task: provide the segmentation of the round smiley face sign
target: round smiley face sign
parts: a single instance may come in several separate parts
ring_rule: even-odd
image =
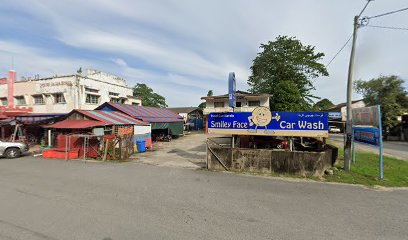
[[[255,125],[255,129],[248,129],[249,132],[257,132],[258,127],[262,127],[265,129],[265,133],[271,133],[274,131],[268,130],[267,126],[274,118],[276,121],[280,121],[280,117],[277,113],[275,117],[273,117],[271,111],[266,107],[258,107],[253,110],[252,115],[248,117],[249,122],[251,126]]]
[[[270,111],[267,107],[258,107],[254,109],[252,113],[252,124],[250,125],[254,124],[258,126],[262,126],[262,127],[266,126],[270,123],[272,119],[272,115]]]

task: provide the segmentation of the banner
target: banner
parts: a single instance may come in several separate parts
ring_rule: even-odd
[[[230,72],[229,74],[228,85],[228,93],[229,99],[228,104],[229,102],[229,107],[235,108],[236,106],[236,85],[235,74],[234,72]]]
[[[373,128],[368,128],[354,127],[354,139],[355,141],[364,143],[372,145],[379,146],[379,142],[380,136],[379,129]]]
[[[267,107],[258,107],[252,112],[240,112],[218,113],[210,113],[208,119],[208,132],[218,134],[251,135],[278,136],[293,136],[316,137],[328,137],[328,114],[324,112],[271,112]]]
[[[330,120],[335,119],[340,119],[341,121],[342,116],[341,112],[328,112],[328,117]]]
[[[372,107],[368,107],[356,108],[352,109],[352,115],[353,125],[357,125],[368,126],[378,127],[379,125],[379,107],[377,106],[370,106]]]

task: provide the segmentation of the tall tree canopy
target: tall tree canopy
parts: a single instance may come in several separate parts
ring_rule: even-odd
[[[199,104],[198,108],[203,109],[206,107],[206,102],[203,102]],[[207,93],[207,96],[213,96],[213,90],[209,90]]]
[[[270,41],[266,44],[261,44],[262,52],[259,53],[253,61],[252,74],[249,78],[248,83],[251,86],[250,91],[254,93],[267,93],[272,95],[270,103],[273,110],[280,111],[289,111],[310,110],[313,102],[312,99],[317,98],[309,92],[315,89],[312,80],[321,76],[329,76],[325,66],[318,62],[324,57],[324,53],[315,53],[315,47],[308,45],[303,45],[300,41],[293,37],[283,36],[278,36],[274,42]],[[282,86],[294,88],[289,90],[297,92],[296,97],[295,104],[286,101],[285,99],[290,99],[294,100],[294,96],[287,96],[293,92],[287,92],[287,89],[281,88]],[[285,107],[284,104],[288,104],[292,107]]]
[[[354,85],[356,92],[362,94],[365,102],[367,106],[376,105],[380,105],[382,114],[382,121],[384,130],[388,130],[394,127],[398,124],[397,116],[399,116],[404,112],[408,110],[408,103],[407,92],[402,85],[405,82],[400,78],[391,74],[391,76],[381,76],[378,78],[367,81],[360,80],[356,81]],[[387,135],[387,131],[384,131],[385,135]]]
[[[321,100],[320,100],[313,105],[313,110],[315,111],[319,111],[326,110],[334,106],[334,105],[329,99],[325,98]]]
[[[142,100],[142,105],[145,106],[163,108],[167,107],[167,105],[164,97],[154,92],[153,89],[144,84],[137,83],[133,89],[133,96],[140,97]]]

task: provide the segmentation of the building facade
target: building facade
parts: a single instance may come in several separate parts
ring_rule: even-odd
[[[206,101],[206,106],[203,111],[204,115],[208,115],[209,113],[218,112],[233,112],[231,111],[240,112],[252,112],[256,107],[260,106],[269,107],[269,102],[270,94],[252,94],[240,91],[236,91],[236,108],[232,109],[228,104],[228,94],[217,96],[212,96],[202,97],[201,99]]]
[[[20,107],[32,108],[32,113],[67,113],[74,109],[85,110],[92,110],[105,102],[109,102],[136,105],[142,105],[141,100],[133,96],[133,92],[132,88],[128,87],[125,80],[117,76],[91,69],[87,69],[86,74],[77,74],[44,78],[26,79],[18,81],[12,80],[7,82],[0,82],[0,106],[9,108]]]
[[[341,114],[341,120],[342,122],[346,122],[347,120],[347,103],[341,103],[323,111],[328,112],[340,112]],[[360,100],[358,100],[352,101],[351,107],[354,108],[358,108],[365,107],[366,105],[362,99]]]

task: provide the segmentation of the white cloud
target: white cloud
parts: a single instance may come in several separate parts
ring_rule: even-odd
[[[86,65],[122,76],[129,80],[130,85],[139,82],[146,82],[169,100],[170,104],[195,105],[209,88],[216,94],[226,93],[228,72],[235,71],[239,90],[247,90],[246,80],[250,74],[250,67],[260,44],[272,40],[278,35],[286,35],[295,36],[304,43],[316,46],[316,50],[326,53],[325,64],[332,57],[351,34],[353,17],[364,5],[366,1],[345,0],[331,1],[317,0],[273,1],[261,0],[251,1],[237,0],[215,1],[179,1],[175,0],[157,1],[107,0],[69,1],[55,1],[47,0],[24,3],[7,0],[3,5],[13,6],[25,15],[39,19],[41,24],[46,24],[52,31],[43,33],[46,38],[56,41],[67,48],[82,53],[86,56],[70,57],[54,53],[53,48],[40,50],[31,47],[26,55],[24,46],[30,46],[30,39],[19,39],[26,44],[1,47],[6,50],[10,47],[18,58],[39,56],[38,61],[32,62],[25,58],[21,66],[24,72],[56,74]],[[359,32],[357,51],[355,79],[368,79],[383,74],[397,74],[408,77],[405,59],[408,53],[405,45],[408,36],[408,32],[361,28]],[[329,98],[335,102],[345,101],[348,61],[350,50],[348,46],[329,67],[330,77],[323,77],[316,80],[316,95]],[[391,3],[387,1],[373,1],[364,14],[369,16],[407,6],[405,0],[396,0]],[[396,14],[388,17],[372,20],[372,24],[396,26],[408,21],[407,14]],[[1,59],[3,66],[8,60]]]

